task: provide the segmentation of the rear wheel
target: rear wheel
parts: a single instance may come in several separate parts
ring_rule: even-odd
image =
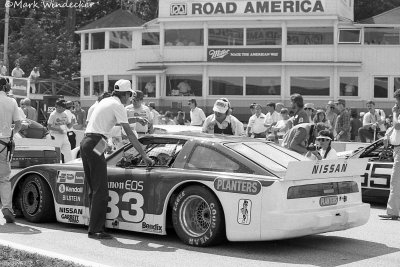
[[[183,242],[189,245],[202,247],[216,245],[225,239],[225,227],[223,211],[221,205],[215,195],[207,189],[201,186],[189,186],[181,191],[178,195],[173,205],[172,213],[173,225],[177,234]]]
[[[28,221],[33,222],[47,222],[55,220],[55,213],[54,202],[52,194],[48,184],[38,175],[30,175],[23,181],[21,189],[20,198],[20,204],[21,210],[24,216]]]

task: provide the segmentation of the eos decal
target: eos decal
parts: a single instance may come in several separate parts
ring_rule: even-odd
[[[160,224],[154,224],[156,225],[149,224],[145,222],[142,222],[142,230],[144,231],[155,232],[159,233],[162,232],[162,226],[158,225]]]
[[[261,190],[261,183],[258,181],[251,181],[247,180],[233,179],[217,178],[214,182],[214,186],[216,190],[224,192],[236,193],[245,194],[255,195],[259,193]]]
[[[117,189],[131,191],[143,191],[143,185],[144,181],[127,180],[124,182],[108,182],[108,188],[111,189]]]
[[[57,176],[57,183],[61,183],[78,184],[84,184],[84,172],[66,171],[58,171]]]
[[[347,166],[347,164],[345,163],[342,163],[338,164],[332,164],[328,165],[318,164],[313,166],[312,174],[327,173],[338,173],[342,172],[342,173],[346,172]]]
[[[245,199],[240,199],[238,205],[238,210],[237,221],[239,224],[248,225],[250,224],[251,220],[251,214],[252,204],[251,200]]]

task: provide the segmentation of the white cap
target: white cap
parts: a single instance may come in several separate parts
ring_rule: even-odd
[[[218,99],[215,103],[213,109],[213,111],[221,113],[226,113],[229,108],[229,103],[224,101],[220,99]]]
[[[121,92],[130,92],[134,93],[134,90],[132,90],[131,82],[128,80],[121,79],[117,81],[114,86],[114,91]]]

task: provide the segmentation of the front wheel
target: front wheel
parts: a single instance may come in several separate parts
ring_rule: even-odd
[[[172,213],[173,226],[180,239],[185,243],[189,245],[203,247],[215,245],[223,241],[225,237],[225,226],[223,210],[216,196],[209,190],[201,186],[190,186],[183,189],[178,195],[174,203]]]
[[[23,214],[26,219],[30,222],[45,222],[54,221],[55,217],[55,213],[54,202],[52,194],[48,184],[38,175],[31,175],[23,181],[20,194],[20,206]]]

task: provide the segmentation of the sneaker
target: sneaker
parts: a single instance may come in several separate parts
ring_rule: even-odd
[[[9,209],[5,208],[6,209],[2,209],[2,212],[6,221],[6,223],[14,223],[15,221],[15,216]]]
[[[400,217],[395,215],[390,215],[384,214],[386,215],[378,215],[379,217],[383,219],[398,220]]]

